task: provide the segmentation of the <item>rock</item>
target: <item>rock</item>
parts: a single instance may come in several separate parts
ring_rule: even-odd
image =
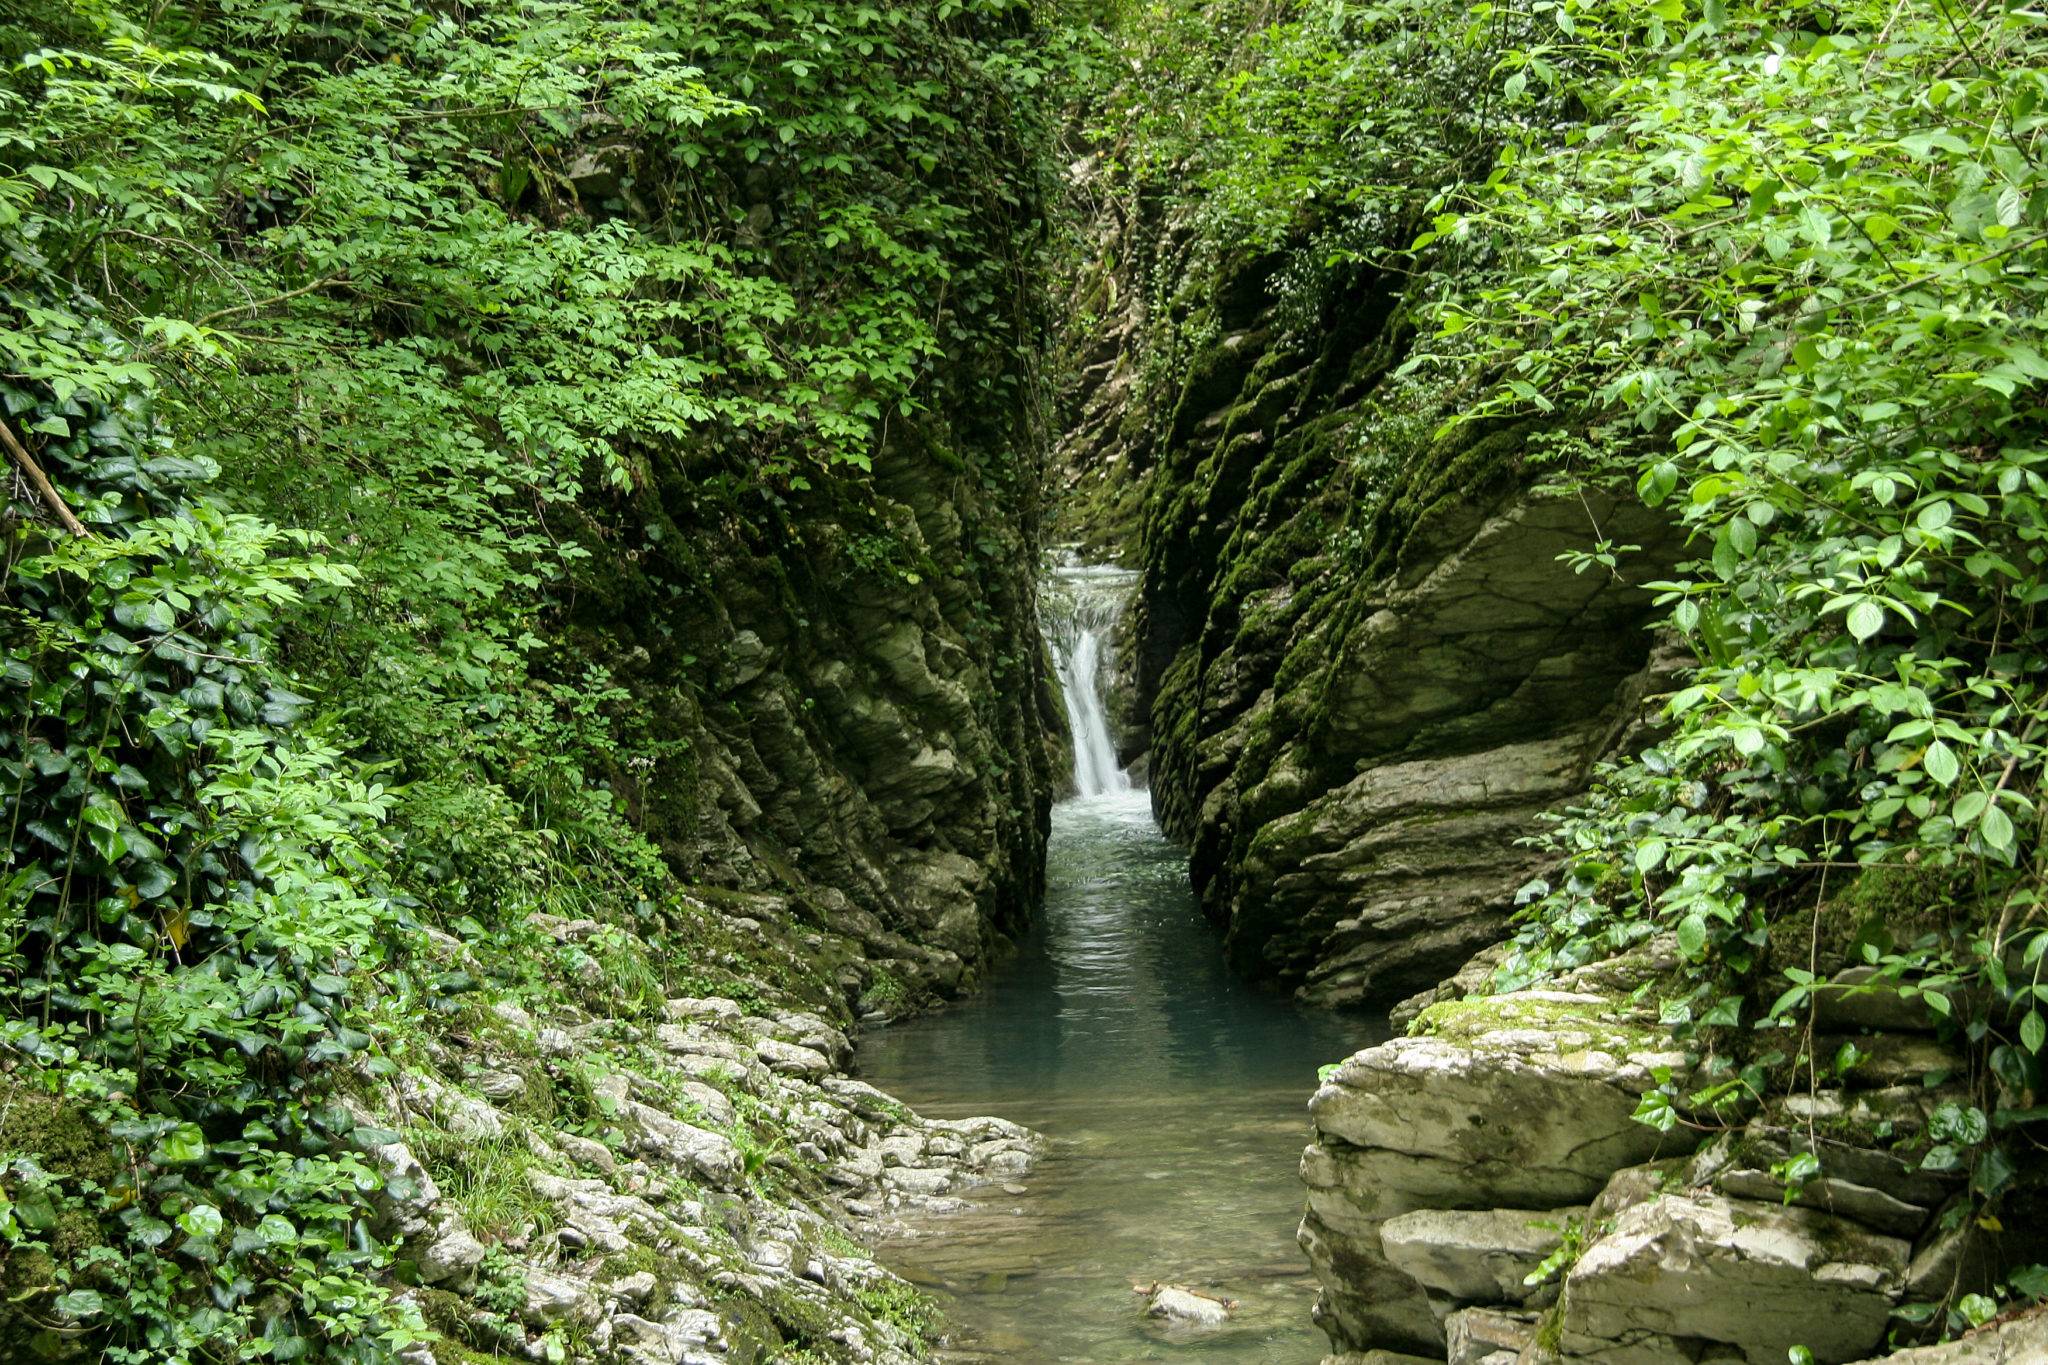
[[[2025,1315],[1989,1324],[1948,1343],[1911,1349],[1862,1361],[1857,1365],[2040,1365],[2048,1360],[2048,1313],[2038,1308]]]
[[[1665,1195],[1622,1211],[1612,1230],[1589,1246],[1568,1274],[1563,1300],[1562,1339],[1565,1354],[1597,1354],[1603,1343],[1624,1345],[1642,1334],[1702,1339],[1738,1347],[1755,1359],[1781,1360],[1794,1344],[1805,1344],[1823,1365],[1855,1359],[1880,1342],[1906,1270],[1907,1244],[1817,1211],[1703,1195]]]
[[[1381,1228],[1382,1249],[1394,1268],[1434,1292],[1463,1303],[1519,1303],[1531,1290],[1523,1281],[1561,1243],[1568,1220],[1584,1218],[1583,1207],[1548,1211],[1498,1209],[1481,1211],[1421,1210],[1391,1218]]]
[[[2002,1259],[1996,1236],[1987,1230],[1964,1208],[1952,1227],[1938,1227],[1925,1238],[1915,1250],[1906,1273],[1904,1295],[1908,1301],[1950,1302],[1968,1293],[1989,1293],[1999,1276]]]
[[[666,1000],[663,1011],[671,1021],[680,1022],[702,1019],[718,1019],[736,1022],[744,1015],[741,1007],[734,1001],[720,997],[680,997]]]
[[[1300,1167],[1310,1203],[1299,1236],[1322,1287],[1318,1319],[1340,1348],[1441,1349],[1444,1335],[1421,1283],[1394,1265],[1381,1241],[1384,1221],[1421,1209],[1551,1209],[1579,1203],[1600,1192],[1614,1170],[1655,1156],[1666,1139],[1631,1117],[1654,1068],[1684,1066],[1665,1034],[1617,1020],[1602,997],[1554,992],[1530,992],[1431,1006],[1417,1021],[1428,1035],[1399,1039],[1353,1054],[1310,1101],[1315,1138]]]
[[[1926,1208],[1904,1202],[1886,1192],[1824,1174],[1802,1184],[1791,1200],[1799,1206],[1821,1209],[1851,1219],[1887,1235],[1909,1239],[1918,1235],[1930,1214]],[[1739,1168],[1723,1171],[1714,1178],[1715,1187],[1735,1198],[1785,1203],[1785,1184],[1763,1170]]]
[[[744,1167],[743,1159],[731,1140],[720,1134],[688,1124],[642,1103],[629,1100],[622,1108],[621,1116],[638,1129],[640,1149],[692,1169],[714,1186],[729,1187],[740,1177]]]
[[[476,1082],[478,1088],[487,1099],[500,1103],[515,1101],[524,1097],[527,1091],[527,1083],[524,1077],[516,1072],[504,1070],[486,1070],[478,1075]]]
[[[1514,1314],[1487,1308],[1468,1308],[1450,1314],[1445,1320],[1449,1365],[1510,1365],[1523,1352],[1535,1344],[1537,1320],[1534,1314]]]
[[[526,1273],[524,1312],[528,1320],[541,1324],[569,1321],[590,1326],[603,1318],[602,1310],[585,1285],[569,1277],[529,1266]]]
[[[830,1073],[834,1068],[829,1058],[822,1053],[806,1047],[782,1042],[771,1038],[761,1038],[754,1043],[754,1051],[769,1068],[779,1074],[809,1078],[815,1078]]]
[[[1145,1314],[1148,1318],[1159,1319],[1176,1328],[1211,1329],[1222,1326],[1230,1319],[1236,1304],[1178,1285],[1155,1285],[1138,1290],[1147,1296]]]
[[[609,1281],[605,1286],[606,1292],[617,1302],[628,1305],[639,1305],[648,1301],[660,1286],[652,1272],[641,1271]]]
[[[431,1214],[440,1199],[440,1193],[431,1176],[406,1143],[394,1142],[368,1148],[368,1154],[376,1165],[382,1178],[380,1187],[373,1198],[385,1229],[403,1236],[417,1235],[428,1227]]]
[[[1664,1137],[1632,1118],[1639,1095],[1653,1084],[1651,1067],[1685,1064],[1662,1035],[1618,1025],[1601,1017],[1608,1005],[1598,997],[1532,992],[1446,1006],[1455,1035],[1402,1038],[1352,1055],[1315,1094],[1309,1108],[1317,1133],[1342,1140],[1385,1174],[1381,1191],[1361,1213],[1383,1218],[1418,1207],[1486,1206],[1553,1207],[1592,1197],[1616,1169],[1656,1156]]]
[[[1882,1033],[1848,1040],[1860,1055],[1847,1074],[1850,1082],[1859,1087],[1886,1087],[1902,1085],[1922,1085],[1928,1076],[1963,1074],[1965,1060],[1952,1049],[1926,1036],[1896,1033]],[[1831,1044],[1844,1040],[1828,1040]]]
[[[1675,1183],[1682,1187],[1685,1182],[1687,1162],[1679,1158],[1622,1168],[1612,1175],[1588,1210],[1588,1220],[1596,1223],[1611,1219],[1625,1209],[1655,1198]]]
[[[1404,1032],[1428,1006],[1485,994],[1497,968],[1505,961],[1510,945],[1504,942],[1490,945],[1476,954],[1452,975],[1435,985],[1398,1003],[1390,1010],[1389,1020],[1395,1031]]]
[[[420,1248],[416,1263],[421,1281],[429,1285],[462,1284],[468,1281],[485,1256],[485,1247],[459,1223],[454,1223]]]
[[[1858,964],[1837,972],[1815,995],[1816,1024],[1824,1030],[1863,1028],[1887,1032],[1935,1032],[1939,1019],[1925,1004],[1923,998],[1904,996],[1896,984],[1881,979],[1878,968]]]
[[[523,1032],[532,1032],[535,1027],[534,1016],[511,1000],[500,999],[493,1002],[490,1008],[490,1013],[501,1022],[514,1029]]]

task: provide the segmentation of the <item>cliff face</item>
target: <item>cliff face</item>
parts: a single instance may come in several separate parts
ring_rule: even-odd
[[[1036,461],[1017,418],[1007,429],[995,415],[957,439],[985,442],[962,458],[934,432],[898,442],[857,497],[748,524],[707,517],[690,481],[679,474],[636,502],[638,549],[602,564],[580,606],[580,627],[684,751],[680,780],[639,784],[620,773],[650,835],[697,881],[741,891],[782,893],[794,924],[831,942],[812,954],[838,990],[891,1013],[920,998],[958,993],[1023,925],[1040,891],[1053,761],[1048,739],[1060,726],[1036,621]]]
[[[1632,566],[1652,566],[1669,553],[1668,533],[1641,507],[1597,493],[1544,491],[1542,453],[1557,433],[1529,427],[1435,431],[1456,409],[1458,393],[1397,374],[1412,345],[1394,280],[1355,277],[1311,320],[1283,317],[1270,288],[1271,261],[1244,262],[1207,281],[1193,270],[1170,306],[1182,334],[1209,337],[1161,381],[1140,288],[1122,276],[1165,275],[1188,262],[1169,224],[1137,220],[1109,234],[1122,267],[1094,288],[1094,298],[1124,301],[1107,326],[1127,349],[1084,357],[1064,459],[1069,536],[1111,538],[1141,505],[1136,551],[1145,569],[1130,678],[1162,824],[1190,849],[1195,886],[1240,969],[1288,982],[1321,1005],[1386,1003],[1432,984],[1503,933],[1514,892],[1541,864],[1519,841],[1537,830],[1539,814],[1583,790],[1593,764],[1632,722],[1653,662],[1644,595],[1608,568],[1568,557],[1603,540],[1646,547]],[[1148,424],[1132,402],[1168,414]],[[1141,372],[1140,343],[1155,355]]]

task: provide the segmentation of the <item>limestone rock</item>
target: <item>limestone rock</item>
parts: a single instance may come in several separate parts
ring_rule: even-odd
[[[1530,1291],[1524,1280],[1561,1242],[1568,1219],[1584,1217],[1584,1208],[1544,1211],[1509,1209],[1464,1211],[1425,1209],[1391,1218],[1381,1228],[1381,1245],[1390,1264],[1427,1289],[1464,1303],[1519,1303]]]
[[[2037,1309],[2027,1315],[1986,1325],[1952,1342],[1900,1351],[1887,1356],[1871,1358],[1857,1365],[2040,1365],[2048,1360],[2048,1312]]]
[[[1663,1038],[1603,1021],[1604,1000],[1533,992],[1455,1006],[1458,1035],[1401,1038],[1352,1055],[1310,1101],[1310,1114],[1318,1132],[1361,1150],[1364,1161],[1381,1152],[1392,1155],[1383,1194],[1374,1201],[1379,1218],[1425,1206],[1552,1207],[1592,1197],[1615,1169],[1656,1156],[1664,1137],[1630,1117],[1656,1066],[1684,1066]],[[1435,1189],[1415,1189],[1415,1177],[1433,1165],[1464,1184],[1465,1193],[1439,1203]]]
[[[1450,1314],[1445,1321],[1449,1365],[1510,1365],[1536,1342],[1536,1317],[1532,1314],[1514,1314],[1487,1308],[1468,1308]]]
[[[1663,1034],[1617,1020],[1603,998],[1548,991],[1432,1005],[1417,1022],[1434,1033],[1395,1040],[1361,1052],[1342,1063],[1310,1103],[1315,1138],[1300,1167],[1310,1203],[1299,1236],[1323,1289],[1317,1311],[1334,1344],[1352,1348],[1440,1349],[1445,1337],[1422,1281],[1397,1266],[1382,1235],[1386,1221],[1419,1210],[1556,1209],[1599,1194],[1613,1170],[1655,1157],[1665,1138],[1632,1118],[1641,1092],[1654,1083],[1652,1068],[1684,1065]],[[1402,1243],[1416,1269],[1425,1265],[1419,1248]],[[1440,1266],[1427,1273],[1448,1281],[1454,1269]],[[1477,1276],[1470,1259],[1455,1273]]]
[[[1170,1326],[1185,1329],[1212,1329],[1224,1325],[1230,1318],[1234,1307],[1233,1303],[1179,1285],[1154,1285],[1149,1287],[1145,1312],[1147,1317],[1164,1321]]]
[[[1897,985],[1881,979],[1877,968],[1858,964],[1837,972],[1815,996],[1816,1020],[1822,1029],[1866,1028],[1891,1032],[1935,1032],[1939,1017],[1920,998],[1903,995]]]
[[[485,1256],[485,1247],[459,1223],[454,1223],[427,1242],[418,1252],[417,1263],[420,1280],[430,1285],[467,1282]]]
[[[1622,1211],[1610,1232],[1589,1246],[1568,1274],[1561,1313],[1565,1354],[1596,1354],[1600,1342],[1624,1344],[1641,1332],[1738,1346],[1754,1358],[1782,1359],[1792,1345],[1805,1344],[1823,1365],[1855,1359],[1880,1342],[1906,1270],[1907,1244],[1817,1211],[1703,1195],[1667,1195]]]

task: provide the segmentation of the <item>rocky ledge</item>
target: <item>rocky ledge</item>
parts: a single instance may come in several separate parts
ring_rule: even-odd
[[[1915,1019],[1887,1016],[1893,1032],[1856,1035],[1862,1060],[1831,1086],[1727,1114],[1685,1113],[1665,1132],[1635,1119],[1644,1092],[1688,1093],[1688,1053],[1620,994],[1566,978],[1567,989],[1437,1000],[1415,1014],[1409,1035],[1357,1053],[1332,1071],[1311,1102],[1314,1136],[1301,1164],[1309,1201],[1300,1236],[1323,1286],[1316,1313],[1338,1352],[1326,1365],[1544,1365],[1571,1360],[1616,1365],[1780,1365],[1801,1345],[1822,1365],[1880,1359],[1895,1333],[1912,1333],[1896,1309],[1984,1291],[2027,1233],[2002,1234],[1966,1216],[1962,1172],[1923,1165],[1928,1123],[1939,1106],[1962,1097],[1960,1062]],[[1993,1324],[1959,1341],[1890,1357],[1917,1365],[2048,1360],[2048,1318]],[[1822,1015],[1822,1027],[1851,1030],[1877,1006],[1858,993]],[[1802,1155],[1818,1157],[1818,1175],[1786,1184]]]
[[[845,1073],[853,1053],[846,1034],[820,1015],[715,997],[676,997],[653,1023],[591,1017],[563,1004],[541,1018],[501,1000],[425,1050],[424,1062],[356,1098],[359,1141],[385,1177],[383,1236],[401,1244],[400,1276],[435,1336],[409,1349],[409,1365],[472,1365],[481,1359],[578,1360],[623,1365],[703,1365],[774,1360],[906,1362],[920,1357],[937,1323],[928,1303],[863,1249],[900,1217],[962,1207],[958,1194],[984,1182],[1013,1183],[1031,1167],[1039,1139],[1000,1118],[930,1121]]]

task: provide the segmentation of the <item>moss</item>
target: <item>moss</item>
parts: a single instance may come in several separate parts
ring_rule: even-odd
[[[634,1244],[622,1252],[607,1255],[595,1279],[601,1285],[607,1285],[643,1273],[653,1277],[656,1287],[639,1308],[639,1313],[651,1319],[659,1319],[674,1298],[677,1263],[675,1258],[645,1245]]]
[[[1485,1034],[1513,1029],[1587,1033],[1598,1050],[1616,1053],[1668,1050],[1673,1045],[1669,1035],[1655,1028],[1633,1025],[1614,1018],[1611,1002],[1537,998],[1522,993],[1440,1002],[1424,1009],[1410,1025],[1410,1036],[1433,1036],[1468,1046]]]
[[[1563,1296],[1539,1321],[1535,1335],[1535,1342],[1539,1350],[1554,1355],[1561,1353],[1563,1329],[1565,1314],[1565,1300]]]
[[[123,1171],[114,1141],[73,1106],[52,1095],[32,1088],[12,1076],[0,1076],[0,1153],[32,1157],[46,1171],[59,1177],[92,1182],[104,1189],[114,1187]]]

